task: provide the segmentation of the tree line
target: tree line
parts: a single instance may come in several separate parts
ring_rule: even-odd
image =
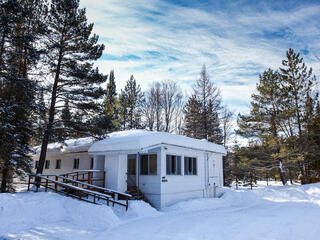
[[[222,127],[220,115],[223,111],[219,89],[210,81],[205,65],[196,83],[191,96],[184,95],[176,82],[168,80],[153,83],[146,91],[142,91],[133,75],[129,78],[124,88],[118,93],[116,89],[116,78],[113,69],[109,75],[102,74],[93,64],[100,58],[104,50],[104,45],[98,42],[99,37],[92,32],[93,24],[87,22],[86,10],[79,8],[79,0],[0,0],[0,130],[1,134],[0,151],[0,163],[1,193],[14,190],[13,179],[22,176],[31,171],[31,156],[34,152],[33,146],[40,145],[40,154],[37,174],[42,173],[46,157],[48,143],[57,141],[62,142],[67,139],[89,136],[99,139],[104,138],[107,133],[118,130],[139,129],[173,132],[218,143],[226,142],[228,133],[224,135],[223,129],[230,131],[229,127]]]
[[[256,91],[251,97],[250,113],[246,114],[239,114],[237,120],[239,129],[237,131],[238,135],[248,139],[249,143],[248,146],[242,147],[236,144],[228,155],[225,163],[226,165],[226,184],[230,184],[233,181],[253,184],[258,179],[279,178],[285,186],[288,180],[299,180],[303,183],[310,183],[315,180],[319,180],[320,172],[320,155],[319,151],[320,147],[320,108],[318,84],[315,76],[312,72],[312,68],[308,68],[299,53],[295,52],[292,48],[286,52],[286,58],[282,61],[282,65],[276,70],[268,69],[262,73],[256,86]]]

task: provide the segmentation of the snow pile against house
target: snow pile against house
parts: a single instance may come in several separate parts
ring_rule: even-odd
[[[170,145],[187,147],[193,149],[208,151],[219,153],[226,154],[226,150],[223,146],[209,142],[206,140],[200,140],[170,133],[164,132],[155,132],[143,130],[129,130],[127,131],[115,132],[108,135],[106,139],[96,142],[89,148],[89,152],[119,151],[142,150],[149,147],[156,146],[162,144],[166,144]]]

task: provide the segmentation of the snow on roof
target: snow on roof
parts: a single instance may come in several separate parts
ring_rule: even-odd
[[[91,137],[83,137],[85,138],[72,139],[66,140],[62,143],[63,142],[57,142],[48,144],[47,151],[49,153],[68,153],[73,152],[88,151],[89,148],[95,140]],[[41,146],[37,146],[33,148],[35,150],[38,155],[41,149]]]
[[[221,145],[216,144],[209,142],[206,140],[200,140],[188,137],[170,133],[164,132],[155,132],[144,130],[130,130],[126,131],[115,132],[110,134],[109,133],[107,138],[103,140],[95,142],[89,149],[89,153],[101,152],[118,151],[126,151],[143,149],[157,145],[162,144],[166,144],[179,146],[188,148],[214,152],[226,154],[225,148]]]

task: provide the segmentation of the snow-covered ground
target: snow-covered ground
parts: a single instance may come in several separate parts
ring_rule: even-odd
[[[257,240],[272,240],[276,239],[287,240],[301,239],[306,240],[320,240],[320,184],[300,185],[259,187],[252,190],[242,190],[224,189],[224,195],[218,199],[197,199],[181,202],[160,211],[157,211],[144,202],[138,201],[130,202],[130,208],[127,213],[120,206],[114,209],[110,207],[90,204],[53,193],[37,193],[25,192],[13,194],[0,194],[0,239],[28,239],[32,240],[43,239],[93,239],[98,240],[111,239],[181,239],[186,240],[190,239]]]

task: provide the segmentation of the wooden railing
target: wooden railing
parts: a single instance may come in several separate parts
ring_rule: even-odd
[[[116,204],[126,207],[126,210],[128,210],[129,199],[132,195],[121,192],[101,187],[82,181],[83,179],[76,180],[60,175],[40,175],[30,174],[28,181],[28,190],[29,192],[31,184],[35,184],[36,188],[35,192],[38,191],[40,187],[44,187],[46,192],[49,188],[50,189],[58,193],[61,193],[70,196],[75,197],[81,200],[97,204],[97,200],[105,200],[108,206],[109,206],[111,202],[113,207]],[[40,179],[39,186],[36,182],[36,178]],[[119,201],[119,197],[125,200],[125,202]]]
[[[74,180],[85,182],[91,184],[94,182],[102,182],[102,186],[105,186],[105,171],[101,170],[77,170],[79,171],[74,171],[61,174],[58,176],[62,176],[67,178],[71,178]],[[99,179],[96,175],[94,179],[94,173],[97,175],[102,175]]]

